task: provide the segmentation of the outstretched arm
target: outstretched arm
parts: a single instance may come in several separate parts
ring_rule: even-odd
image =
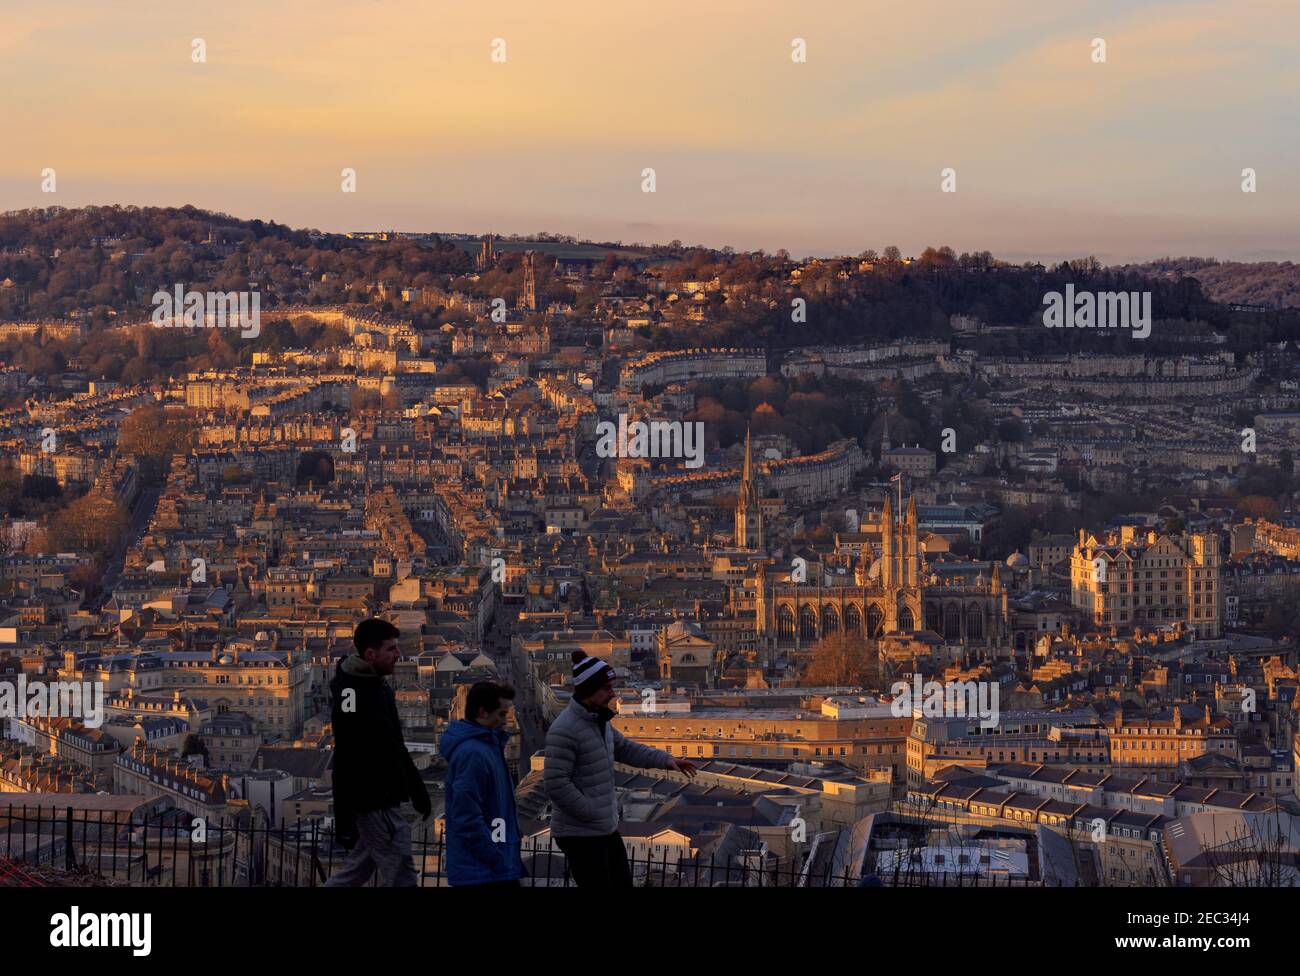
[[[664,769],[673,767],[674,759],[669,753],[632,740],[624,736],[610,724],[614,740],[614,754],[616,761],[639,767]]]

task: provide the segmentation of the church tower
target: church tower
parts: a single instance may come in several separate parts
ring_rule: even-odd
[[[497,256],[494,244],[494,236],[490,234],[481,242],[480,252],[476,259],[476,268],[479,270],[487,270],[493,267],[495,264]]]
[[[536,274],[536,252],[528,249],[523,256],[524,281],[519,301],[520,306],[529,311],[537,311]]]
[[[747,428],[742,478],[735,515],[735,540],[738,548],[765,551],[765,545],[763,517],[753,474],[750,434]]]

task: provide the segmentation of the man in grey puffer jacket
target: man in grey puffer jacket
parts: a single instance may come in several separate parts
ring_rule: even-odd
[[[694,777],[695,764],[626,738],[609,723],[615,714],[607,707],[614,696],[615,672],[605,661],[574,651],[574,693],[570,703],[550,727],[546,738],[543,786],[552,804],[551,833],[566,858],[569,871],[579,887],[632,887],[632,879],[623,842],[618,830],[618,807],[614,781],[614,762],[646,768],[672,769]]]

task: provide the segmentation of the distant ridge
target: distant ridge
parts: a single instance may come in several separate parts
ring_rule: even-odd
[[[1195,257],[1179,257],[1123,266],[1128,269],[1151,274],[1193,277],[1199,281],[1205,293],[1213,300],[1229,304],[1256,305],[1272,308],[1300,308],[1300,264],[1289,262],[1222,262],[1215,259]]]

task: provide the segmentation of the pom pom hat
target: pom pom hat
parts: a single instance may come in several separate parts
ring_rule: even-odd
[[[583,651],[574,651],[572,656],[573,664],[573,681],[575,694],[583,698],[606,683],[612,682],[617,678],[613,668],[601,658],[588,656]]]

